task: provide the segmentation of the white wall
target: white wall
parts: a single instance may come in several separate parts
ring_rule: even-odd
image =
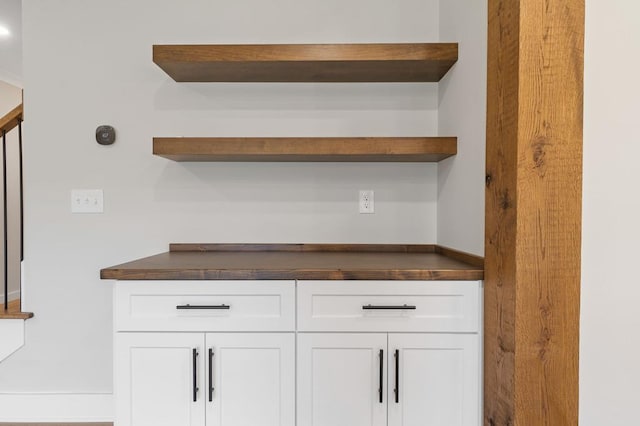
[[[459,41],[459,59],[455,66],[441,82],[439,89],[439,132],[441,136],[458,136],[458,155],[438,163],[438,244],[481,255],[484,253],[484,193],[486,125],[487,11],[487,0],[442,0],[440,8],[440,41]]]
[[[110,392],[112,388],[111,350],[111,283],[98,278],[100,268],[167,250],[169,242],[329,242],[436,243],[437,166],[428,164],[176,163],[151,155],[152,136],[275,136],[436,135],[438,129],[437,86],[433,84],[176,84],[151,62],[151,46],[155,43],[232,43],[403,42],[438,41],[438,0],[273,0],[216,1],[212,0],[32,0],[24,3],[24,74],[26,115],[30,123],[25,130],[26,308],[37,315],[27,323],[25,348],[0,365],[0,392]],[[71,188],[104,188],[106,213],[99,215],[71,215],[69,209]],[[93,139],[96,125],[113,124],[119,135],[114,146],[100,147]],[[357,190],[375,189],[376,214],[358,215]]]
[[[456,130],[461,154],[440,166],[440,235],[436,236],[434,166],[402,164],[179,164],[150,156],[152,135],[413,135],[435,133],[438,123],[436,88],[428,85],[296,85],[174,84],[150,62],[150,44],[167,42],[311,42],[424,41],[438,38],[437,5],[430,1],[240,1],[223,3],[211,1],[33,0],[25,3],[25,81],[27,90],[27,258],[28,308],[36,311],[36,318],[27,322],[27,347],[0,366],[0,392],[111,392],[111,284],[98,280],[99,268],[162,250],[172,241],[434,242],[481,253],[477,213],[482,196],[473,201],[464,217],[449,221],[442,212],[445,205],[463,202],[447,198],[479,174],[482,161],[462,164],[469,151],[485,156],[474,140],[485,136],[479,122]],[[640,6],[634,2],[587,0],[585,71],[585,150],[580,402],[581,426],[636,424],[639,395],[640,316],[636,315],[640,284],[633,271],[640,234],[639,167],[640,145],[635,127],[640,111],[636,99],[640,92],[638,51]],[[70,188],[105,188],[105,215],[73,217],[68,210]],[[478,96],[448,98],[459,86],[443,82],[439,134],[447,134],[454,100],[483,103]],[[377,213],[371,217],[356,215],[356,189],[375,188]],[[119,141],[106,149],[92,142],[94,127],[109,122],[119,130]],[[460,33],[461,58],[450,80],[477,51],[465,47],[485,40]],[[487,8],[474,5],[473,17],[485,16]],[[446,0],[439,14],[446,24],[448,5]],[[441,39],[452,37],[442,24]],[[470,171],[452,177],[456,167]],[[474,236],[468,240],[460,237],[469,230]],[[485,69],[475,57],[479,73]]]
[[[22,93],[21,89],[4,81],[0,81],[0,117],[2,117],[13,109],[21,103]]]
[[[640,316],[637,311],[640,298],[640,279],[635,268],[638,262],[640,234],[640,168],[637,161],[640,156],[640,139],[638,129],[640,85],[640,26],[640,3],[626,0],[586,0],[584,159],[582,281],[581,308],[580,391],[580,426],[623,425],[638,424],[638,403],[640,399],[640,370],[638,362],[640,355]]]
[[[0,3],[0,25],[8,29],[10,33],[8,36],[0,36],[0,80],[11,84],[22,88],[22,42],[21,38],[22,30],[21,26],[22,22],[21,16],[22,0],[2,0]]]

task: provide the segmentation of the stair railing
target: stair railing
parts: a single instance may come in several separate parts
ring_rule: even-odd
[[[3,240],[4,274],[3,278],[4,306],[6,312],[9,308],[9,280],[8,273],[9,269],[8,258],[8,199],[7,176],[7,134],[17,128],[19,149],[19,169],[20,177],[19,181],[20,207],[20,261],[24,260],[23,241],[24,241],[23,210],[23,158],[22,135],[23,105],[21,104],[0,119],[0,133],[2,136],[2,163],[3,189],[2,193],[3,197]]]

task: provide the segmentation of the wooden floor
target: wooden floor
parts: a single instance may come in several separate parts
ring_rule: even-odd
[[[21,300],[19,299],[15,299],[17,300],[10,301],[8,305],[9,311],[10,312],[20,312]]]
[[[0,426],[113,426],[113,423],[0,423]]]

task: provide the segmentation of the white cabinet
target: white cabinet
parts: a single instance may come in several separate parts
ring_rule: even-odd
[[[424,334],[389,334],[388,347],[389,394],[388,411],[389,426],[476,426],[480,425],[479,352],[477,334]]]
[[[202,426],[205,420],[204,399],[199,395],[194,399],[194,386],[198,385],[202,386],[202,372],[204,368],[204,359],[202,352],[204,345],[204,334],[159,333],[155,334],[127,333],[118,333],[115,342],[115,377],[116,411],[117,415],[116,426]],[[194,364],[193,350],[199,351]]]
[[[311,281],[298,283],[298,313],[297,426],[477,426],[481,425],[480,404],[480,282],[398,282]]]
[[[115,325],[117,331],[257,331],[295,331],[295,281],[199,281],[144,281],[133,282],[117,281],[115,293]]]
[[[295,282],[177,282],[117,282],[115,297],[115,364],[116,426],[295,426],[295,316]],[[232,333],[218,332],[218,330],[241,331]]]
[[[263,334],[207,334],[207,356],[210,360],[211,370],[207,370],[207,384],[213,384],[213,389],[206,389],[206,417],[208,426],[248,426],[252,425],[271,426],[293,426],[295,409],[295,337],[293,333],[265,333]]]
[[[298,390],[297,401],[299,426],[476,426],[480,425],[479,408],[479,365],[478,336],[474,334],[394,334],[354,334],[302,333],[298,336]]]
[[[297,392],[298,426],[383,426],[387,424],[386,385],[387,369],[384,357],[386,352],[387,334],[316,334],[306,333],[298,335],[298,387]]]
[[[480,290],[480,281],[299,281],[298,286],[298,331],[424,332],[478,332],[480,321],[479,306]]]
[[[323,281],[158,281],[120,282],[115,285],[115,362],[116,426],[480,426],[480,320],[481,282]]]

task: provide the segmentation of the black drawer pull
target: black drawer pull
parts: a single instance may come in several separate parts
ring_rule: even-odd
[[[364,310],[415,310],[417,306],[413,305],[405,305],[407,304],[394,306],[390,305],[373,305],[369,304],[362,306],[363,311]]]
[[[187,304],[185,305],[178,305],[177,304],[176,309],[181,310],[228,310],[230,309],[230,305],[223,304],[221,305],[193,305]]]

